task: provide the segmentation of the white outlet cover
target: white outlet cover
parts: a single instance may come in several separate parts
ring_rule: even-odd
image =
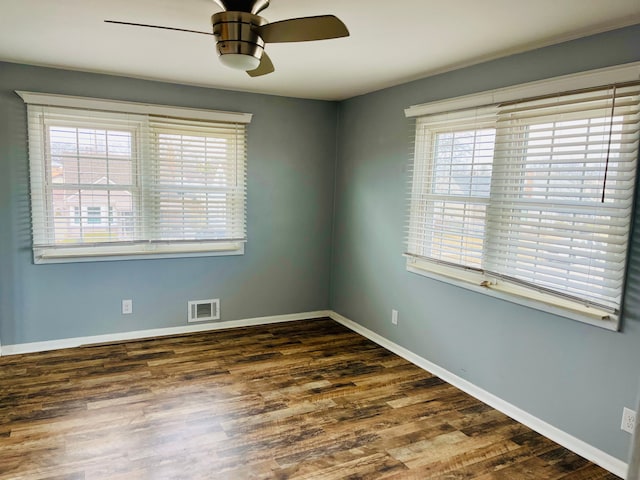
[[[622,430],[633,434],[634,432],[636,421],[636,412],[630,409],[625,407],[623,410],[622,420],[621,427]]]
[[[127,315],[132,313],[132,300],[130,299],[123,299],[122,302],[122,314]]]

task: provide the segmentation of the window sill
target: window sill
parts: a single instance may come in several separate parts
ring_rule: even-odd
[[[53,247],[33,248],[34,264],[73,263],[133,260],[202,257],[244,255],[244,242],[229,242],[209,244],[196,243],[190,244],[166,244],[162,245],[152,244],[117,246],[113,245],[105,246],[59,248]]]
[[[455,268],[423,262],[418,259],[407,257],[407,270],[412,273],[447,283],[476,292],[545,312],[553,314],[613,331],[619,331],[619,317],[607,311],[550,295],[538,292],[530,291],[522,287],[506,283],[489,283],[484,275],[478,272],[459,270]]]

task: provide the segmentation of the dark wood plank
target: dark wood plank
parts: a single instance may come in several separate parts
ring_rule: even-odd
[[[323,319],[188,335],[140,340],[0,358],[0,479],[53,480],[118,479],[406,479],[612,480],[616,477],[437,378],[330,320]]]

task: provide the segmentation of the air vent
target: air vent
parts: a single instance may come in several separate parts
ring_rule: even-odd
[[[208,300],[196,300],[188,302],[188,322],[199,322],[216,320],[220,320],[220,303],[219,299],[210,299]]]

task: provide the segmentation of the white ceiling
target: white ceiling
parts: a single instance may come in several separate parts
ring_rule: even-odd
[[[105,19],[162,25],[205,31],[211,31],[210,16],[221,9],[211,0],[0,0],[0,60],[214,87],[296,97],[339,100],[455,68],[640,22],[640,0],[632,0],[271,0],[271,6],[260,14],[270,21],[332,13],[342,19],[352,33],[349,38],[305,43],[268,45],[267,50],[276,67],[275,74],[250,79],[245,73],[226,68],[217,60],[213,37],[188,33],[106,24]]]

